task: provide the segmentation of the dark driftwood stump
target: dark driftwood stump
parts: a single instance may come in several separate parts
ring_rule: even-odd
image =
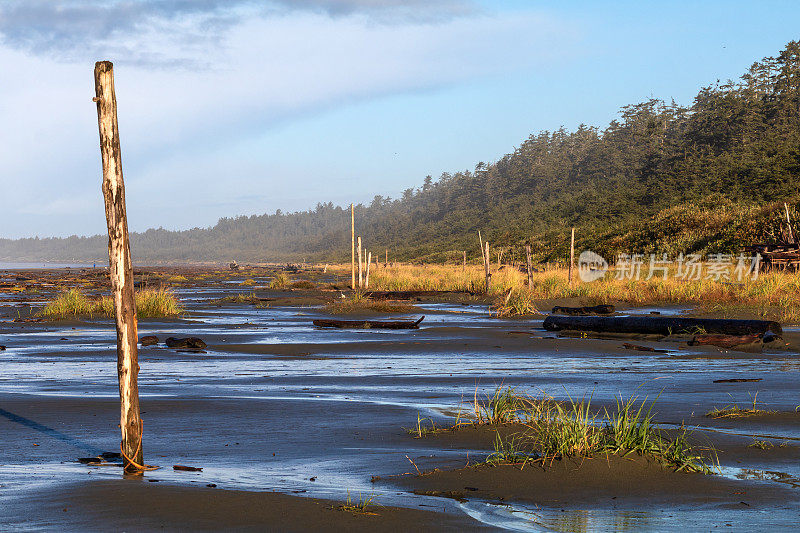
[[[576,331],[586,331],[606,333],[647,334],[667,335],[674,334],[696,334],[702,331],[706,334],[741,335],[763,335],[768,332],[778,335],[782,334],[781,324],[772,321],[754,320],[710,319],[659,317],[608,317],[586,316],[548,316],[543,323],[544,328],[549,331],[571,330]]]
[[[552,314],[558,314],[576,316],[603,315],[609,315],[615,313],[615,306],[607,304],[602,305],[579,307],[567,307],[557,306],[552,309]]]
[[[313,325],[320,327],[339,328],[362,329],[418,329],[420,324],[425,317],[423,315],[419,320],[415,321],[402,320],[398,321],[355,320],[313,319]]]

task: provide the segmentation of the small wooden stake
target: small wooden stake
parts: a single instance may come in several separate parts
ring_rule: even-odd
[[[568,281],[571,285],[573,276],[574,252],[575,229],[573,226],[571,233],[570,257]]]
[[[532,265],[531,246],[526,244],[527,273],[528,283],[528,288],[532,287],[533,282],[532,269]]]
[[[371,260],[371,253],[370,251],[367,255],[366,267],[365,282],[365,288],[369,288],[369,279]]]
[[[487,294],[489,293],[491,276],[490,269],[489,253],[490,249],[488,240],[485,244],[484,264],[485,268],[485,291]]]
[[[357,244],[358,266],[358,287],[363,289],[363,275],[362,252],[362,243],[360,235],[357,239]]]
[[[121,410],[120,424],[121,432],[121,449],[124,456],[124,470],[128,473],[141,473],[139,465],[143,465],[142,436],[142,421],[140,415],[138,388],[138,374],[139,370],[137,345],[138,341],[137,322],[134,294],[134,283],[126,212],[126,208],[112,62],[107,61],[96,62],[94,73],[99,131],[103,179],[102,184],[108,232],[109,271],[113,295],[117,340],[117,364]]]
[[[351,202],[351,268],[351,289],[355,290],[356,286],[355,261],[355,242],[354,219],[354,206]]]

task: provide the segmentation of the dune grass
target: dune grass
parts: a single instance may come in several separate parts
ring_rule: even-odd
[[[498,430],[494,442],[494,452],[488,456],[486,462],[490,464],[525,464],[532,461],[547,466],[556,460],[567,457],[586,458],[601,454],[624,456],[634,454],[654,460],[676,471],[711,473],[709,462],[688,442],[685,430],[671,437],[655,427],[653,410],[656,400],[650,401],[633,396],[625,400],[618,398],[615,409],[598,411],[591,408],[591,398],[559,400],[547,395],[533,397],[520,393],[514,388],[501,386],[483,400],[475,396],[472,425],[496,427],[512,424],[519,426],[520,431],[503,436]],[[418,416],[418,431],[413,432],[418,438],[445,428],[422,427]],[[451,430],[466,424],[458,420]]]
[[[286,289],[290,283],[290,279],[287,273],[281,271],[276,273],[273,277],[269,284],[269,288],[277,290]]]
[[[578,298],[588,306],[616,301],[634,305],[657,305],[686,304],[708,313],[730,313],[745,312],[781,321],[800,322],[800,272],[777,271],[762,273],[755,279],[747,277],[740,282],[714,279],[685,280],[670,276],[656,275],[647,280],[647,265],[643,266],[641,279],[617,279],[613,272],[609,272],[601,279],[590,282],[582,282],[576,277],[570,285],[567,269],[556,269],[533,273],[531,286],[527,285],[527,275],[518,268],[509,265],[499,269],[493,264],[489,297],[494,297],[501,316],[535,312],[535,300],[567,298]],[[371,272],[370,286],[376,290],[426,290],[459,291],[480,294],[484,292],[485,282],[483,267],[478,265],[435,265],[397,264],[392,266],[377,268]],[[512,297],[510,302],[503,301],[510,289]],[[677,268],[674,264],[669,271],[674,274]]]
[[[367,498],[362,497],[359,495],[359,500],[354,500],[351,496],[348,490],[346,502],[339,506],[338,509],[344,511],[356,514],[373,515],[378,514],[369,509],[377,505],[374,501],[374,494]]]
[[[417,310],[413,305],[404,303],[382,300],[372,300],[360,291],[355,291],[350,295],[344,298],[337,299],[325,305],[323,309],[327,312],[333,314],[353,314],[363,312],[388,313],[390,314],[395,313],[401,314],[406,313],[412,313]]]
[[[52,301],[48,302],[38,315],[51,320],[59,319],[85,317],[114,317],[114,307],[112,298],[104,295],[98,299],[90,299],[79,288],[72,288],[58,294]],[[135,292],[135,302],[138,318],[154,318],[176,316],[184,312],[173,292],[166,289],[151,290],[146,289]]]
[[[757,401],[758,391],[753,397],[751,394],[752,400],[752,407],[744,408],[735,403],[727,405],[721,408],[715,407],[705,414],[706,417],[717,419],[734,419],[767,414],[772,414],[776,412],[757,408]]]

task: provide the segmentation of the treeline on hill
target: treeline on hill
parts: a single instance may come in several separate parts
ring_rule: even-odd
[[[377,253],[389,248],[392,259],[439,261],[460,259],[462,249],[472,257],[478,257],[477,232],[513,256],[530,243],[538,260],[562,260],[568,248],[568,227],[577,226],[577,245],[611,257],[618,253],[738,252],[747,244],[774,239],[785,216],[782,202],[788,202],[795,224],[800,206],[800,41],[792,41],[776,56],[754,63],[740,79],[702,88],[689,108],[655,99],[623,107],[618,118],[604,130],[582,125],[573,133],[563,129],[531,135],[519,147],[492,164],[479,163],[474,170],[442,175],[435,181],[428,175],[419,189],[407,189],[398,200],[376,196],[370,204],[356,206],[356,227],[368,248]],[[349,260],[349,208],[324,203],[309,211],[222,219],[212,228],[173,232],[159,228],[131,236],[136,261],[250,261]],[[106,248],[105,236],[41,239],[0,240],[0,258],[8,260],[59,260],[103,258]]]

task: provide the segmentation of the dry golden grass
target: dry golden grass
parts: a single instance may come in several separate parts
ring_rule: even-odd
[[[527,287],[527,275],[516,268],[508,266],[499,270],[493,264],[490,295],[503,298],[510,288],[515,299],[524,305],[529,295],[534,300],[566,298],[578,298],[587,305],[616,301],[636,305],[688,304],[703,312],[722,314],[740,312],[786,322],[800,322],[800,273],[786,272],[761,273],[756,279],[745,278],[741,283],[720,281],[712,279],[690,280],[657,276],[647,279],[644,267],[641,279],[618,279],[610,272],[602,279],[590,282],[582,282],[577,278],[570,286],[566,269],[552,270],[534,273],[532,286]],[[483,267],[479,265],[422,265],[398,264],[393,266],[375,268],[370,274],[370,288],[377,290],[442,290],[482,293],[485,286]],[[338,271],[349,272],[349,265],[334,266]],[[520,307],[533,308],[533,304]]]
[[[359,292],[354,292],[351,296],[333,301],[325,306],[324,310],[332,314],[353,314],[363,312],[390,313],[412,313],[417,310],[413,305],[399,302],[381,300],[375,301],[369,299]]]

